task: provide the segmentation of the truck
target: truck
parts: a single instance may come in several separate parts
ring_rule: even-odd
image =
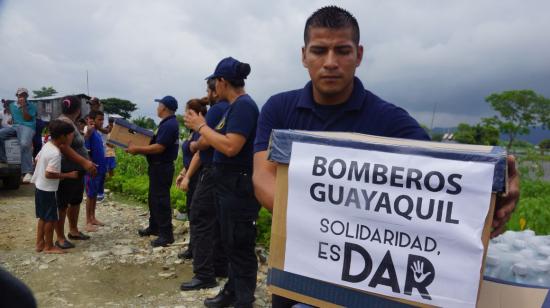
[[[20,145],[16,137],[11,137],[5,140],[5,145],[7,161],[0,161],[0,176],[5,188],[12,189],[18,189],[21,181],[21,152]],[[62,111],[62,101],[65,95],[58,95],[53,96],[30,99],[27,102],[36,105],[37,117],[47,123],[52,119],[58,118]],[[85,94],[75,94],[81,101],[81,114],[84,115],[90,111],[90,107],[87,103],[91,97]],[[15,100],[7,100],[8,104],[15,103]]]
[[[4,142],[5,149],[6,153],[6,161],[0,161],[0,178],[3,182],[5,188],[10,189],[18,189],[20,185],[21,181],[21,155],[20,144],[17,137],[8,137]]]

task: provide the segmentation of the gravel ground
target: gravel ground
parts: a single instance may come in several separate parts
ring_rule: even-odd
[[[34,214],[34,186],[25,185],[16,191],[0,190],[0,265],[26,283],[32,290],[40,307],[106,307],[119,306],[158,307],[203,307],[203,300],[218,293],[220,287],[206,290],[183,292],[179,291],[179,285],[192,277],[192,262],[178,259],[176,254],[187,246],[188,236],[186,223],[174,220],[176,242],[168,248],[153,248],[149,245],[150,238],[141,238],[137,236],[136,230],[147,223],[147,210],[143,207],[108,200],[97,206],[97,218],[107,224],[97,232],[91,233],[92,239],[88,241],[73,241],[77,247],[62,255],[50,255],[34,252],[36,221]],[[267,265],[260,262],[255,307],[270,307],[270,297],[265,286]],[[79,226],[84,227],[84,206],[82,205]],[[258,248],[258,253],[265,262],[265,250]],[[222,286],[225,280],[220,280],[218,285]]]

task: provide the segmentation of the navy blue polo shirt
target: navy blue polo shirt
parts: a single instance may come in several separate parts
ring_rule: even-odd
[[[216,164],[238,166],[250,169],[252,168],[253,154],[253,146],[256,134],[257,122],[259,111],[256,104],[249,95],[245,94],[237,98],[226,110],[223,117],[215,128],[217,132],[225,135],[231,133],[239,134],[245,137],[246,141],[241,150],[235,157],[228,157],[216,150],[214,152],[213,162]]]
[[[219,101],[210,108],[207,113],[205,118],[207,126],[215,130],[216,125],[220,122],[224,115],[227,109],[231,105],[226,101]],[[205,150],[201,150],[199,153],[201,162],[203,166],[212,164],[213,160],[214,150],[211,146]]]
[[[179,145],[179,125],[176,119],[175,115],[170,115],[161,121],[153,138],[150,144],[155,144],[155,143],[163,145],[165,149],[162,153],[156,154],[147,155],[147,159],[149,163],[156,163],[173,162],[177,158]]]
[[[262,109],[258,122],[258,127],[254,147],[254,152],[267,150],[272,129],[289,129],[317,131],[353,132],[380,136],[424,140],[430,139],[424,129],[403,109],[385,101],[364,88],[362,82],[356,77],[354,81],[353,93],[345,103],[330,106],[317,104],[313,98],[311,81],[302,89],[280,93],[270,97]]]
[[[187,169],[188,169],[194,154],[194,153],[191,152],[190,146],[191,142],[196,141],[197,141],[200,136],[199,134],[193,131],[191,131],[191,133],[188,138],[182,144],[182,156],[183,166]]]

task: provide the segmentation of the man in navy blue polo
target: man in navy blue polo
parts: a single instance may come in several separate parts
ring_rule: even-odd
[[[254,147],[254,161],[253,180],[256,197],[265,208],[272,211],[274,199],[276,164],[267,160],[267,149],[272,129],[298,129],[302,130],[354,132],[382,136],[424,140],[429,140],[428,135],[405,110],[383,100],[364,88],[363,84],[355,75],[355,70],[361,63],[363,55],[363,47],[359,43],[359,29],[357,21],[348,11],[335,6],[328,6],[318,10],[307,19],[304,34],[305,45],[302,49],[302,63],[309,73],[311,80],[303,89],[280,93],[271,97],[263,107],[258,122],[258,127]],[[500,200],[499,209],[495,215],[494,231],[492,235],[502,232],[519,197],[519,179],[517,175],[513,158],[509,162],[509,176],[510,184],[508,196]],[[273,307],[290,307],[294,302],[278,296],[273,296]]]
[[[142,154],[146,155],[148,163],[149,188],[148,195],[148,202],[150,214],[149,221],[149,225],[147,228],[138,230],[140,236],[158,235],[157,239],[150,242],[153,247],[162,246],[166,246],[174,242],[171,218],[170,188],[172,184],[174,169],[174,160],[177,158],[179,145],[179,125],[175,116],[175,112],[178,107],[177,100],[171,96],[166,96],[163,98],[155,101],[159,102],[157,109],[157,115],[162,119],[150,145],[144,146],[136,146],[129,143],[127,152],[131,154]]]

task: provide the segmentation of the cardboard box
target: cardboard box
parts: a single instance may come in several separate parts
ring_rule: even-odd
[[[325,153],[331,153],[337,156],[341,154],[343,159],[333,159],[334,167],[340,164],[340,168],[335,168],[332,172],[335,177],[326,182],[336,186],[337,180],[345,179],[341,171],[348,167],[349,172],[348,179],[354,177],[360,169],[356,165],[353,174],[351,165],[346,167],[339,161],[349,161],[348,152],[354,155],[364,150],[364,155],[355,156],[369,160],[372,155],[381,159],[389,159],[395,157],[402,159],[432,159],[438,162],[444,162],[443,168],[449,167],[451,171],[454,165],[465,164],[470,167],[459,169],[469,172],[490,165],[485,171],[486,188],[484,210],[475,219],[479,222],[478,237],[472,240],[478,245],[473,258],[461,258],[453,254],[461,251],[460,241],[457,239],[455,244],[453,237],[438,239],[440,245],[444,240],[452,239],[448,249],[455,249],[452,254],[445,255],[445,250],[439,257],[439,252],[433,254],[435,262],[447,264],[445,269],[436,271],[434,264],[432,276],[440,278],[450,271],[460,269],[467,260],[472,261],[468,271],[458,272],[471,281],[468,306],[473,306],[480,299],[479,292],[484,270],[483,266],[489,240],[496,195],[506,190],[506,153],[501,147],[478,146],[429,142],[380,137],[349,133],[312,132],[283,130],[274,130],[271,137],[268,158],[277,163],[276,188],[272,226],[268,281],[269,289],[272,293],[299,301],[310,305],[324,307],[365,307],[378,306],[405,307],[414,306],[429,307],[434,306],[424,296],[435,298],[440,294],[428,294],[414,289],[405,295],[410,273],[408,267],[413,256],[419,258],[427,254],[427,250],[417,255],[409,254],[408,261],[400,261],[407,266],[397,265],[396,256],[390,253],[401,249],[391,246],[383,259],[379,256],[370,258],[371,270],[367,271],[370,254],[363,252],[377,245],[379,250],[392,245],[390,241],[382,243],[369,242],[362,245],[353,245],[357,249],[347,254],[348,243],[345,244],[345,253],[330,255],[331,250],[325,249],[330,243],[319,242],[318,255],[313,255],[308,247],[317,240],[315,230],[306,226],[314,215],[327,215],[315,213],[328,210],[345,213],[349,212],[347,224],[340,223],[347,226],[353,225],[354,216],[364,215],[368,218],[362,227],[367,228],[379,222],[386,226],[395,226],[396,230],[402,227],[395,223],[396,216],[386,222],[378,220],[383,211],[374,213],[372,207],[351,203],[344,205],[332,205],[324,199],[314,210],[301,212],[301,215],[288,216],[290,210],[289,204],[297,208],[308,202],[301,199],[289,200],[290,190],[294,190],[292,197],[307,195],[308,189],[301,186],[304,179],[296,180],[290,177],[300,171],[292,171],[289,176],[289,162],[292,166],[292,159],[311,158],[316,160]],[[353,263],[362,248],[364,263],[363,273],[368,272],[363,281],[357,280],[357,265],[341,265],[340,257]],[[458,293],[466,287],[452,282],[453,277],[445,277],[450,281],[442,287],[453,288],[450,293]],[[316,183],[310,186],[309,192],[313,199],[323,197],[331,191],[324,191],[314,196],[314,187],[324,187],[324,183]],[[344,267],[341,278],[325,274],[332,271],[332,267]],[[293,168],[311,170],[310,165],[303,167],[304,161],[296,160]],[[329,163],[320,167],[314,162],[312,174],[316,176],[316,168],[326,171],[330,167]],[[354,232],[347,233],[352,228],[345,230],[345,236],[351,238],[358,234],[360,228],[358,224]],[[407,191],[398,197],[404,199],[406,195],[415,196],[412,183]],[[372,288],[359,287],[359,283],[366,283],[370,279],[369,287],[373,282],[376,275],[378,279]],[[294,232],[290,241],[291,230],[289,223],[293,219],[292,225],[300,227],[301,232]],[[451,228],[456,220],[450,218],[447,225],[442,227],[441,232]],[[359,183],[359,187],[374,187],[374,174],[370,184]],[[414,219],[416,225],[423,227],[429,223],[417,220],[420,216]],[[428,222],[436,226],[442,216]],[[321,227],[317,226],[321,231],[330,229],[321,222]],[[462,183],[462,186],[477,186],[477,183]],[[454,209],[468,205],[457,202]],[[432,274],[426,269],[415,274]],[[437,230],[432,230],[433,238],[439,236]],[[450,306],[466,306],[456,301]],[[329,256],[334,257],[335,265],[331,265]],[[414,167],[420,169],[426,166],[418,165],[404,167]],[[331,231],[342,237],[340,230]],[[330,248],[341,249],[341,245],[334,245]],[[303,235],[304,239],[300,238],[303,234],[315,234],[311,237]],[[395,262],[395,269],[391,270],[394,265],[388,266],[390,262]],[[294,152],[301,153],[299,157],[293,157]],[[429,186],[433,189],[429,180],[423,190]],[[396,201],[394,211],[401,206]],[[400,170],[399,167],[392,166],[391,170]],[[333,226],[340,220],[333,220]],[[363,211],[370,210],[367,216]],[[307,269],[313,263],[311,271]],[[454,191],[447,189],[448,194]],[[362,211],[354,211],[355,207]],[[415,297],[407,297],[414,293]],[[292,251],[287,253],[289,246]],[[425,261],[426,268],[429,262]],[[460,233],[453,235],[459,237]]]
[[[481,286],[480,297],[478,303],[478,307],[483,308],[517,308],[515,307],[529,308],[550,307],[550,293],[548,288],[508,282],[502,280],[485,277],[485,278]]]
[[[123,119],[116,118],[113,128],[107,138],[107,143],[123,148],[127,148],[130,141],[134,145],[140,146],[149,145],[153,137],[154,133],[151,131],[140,127]]]

